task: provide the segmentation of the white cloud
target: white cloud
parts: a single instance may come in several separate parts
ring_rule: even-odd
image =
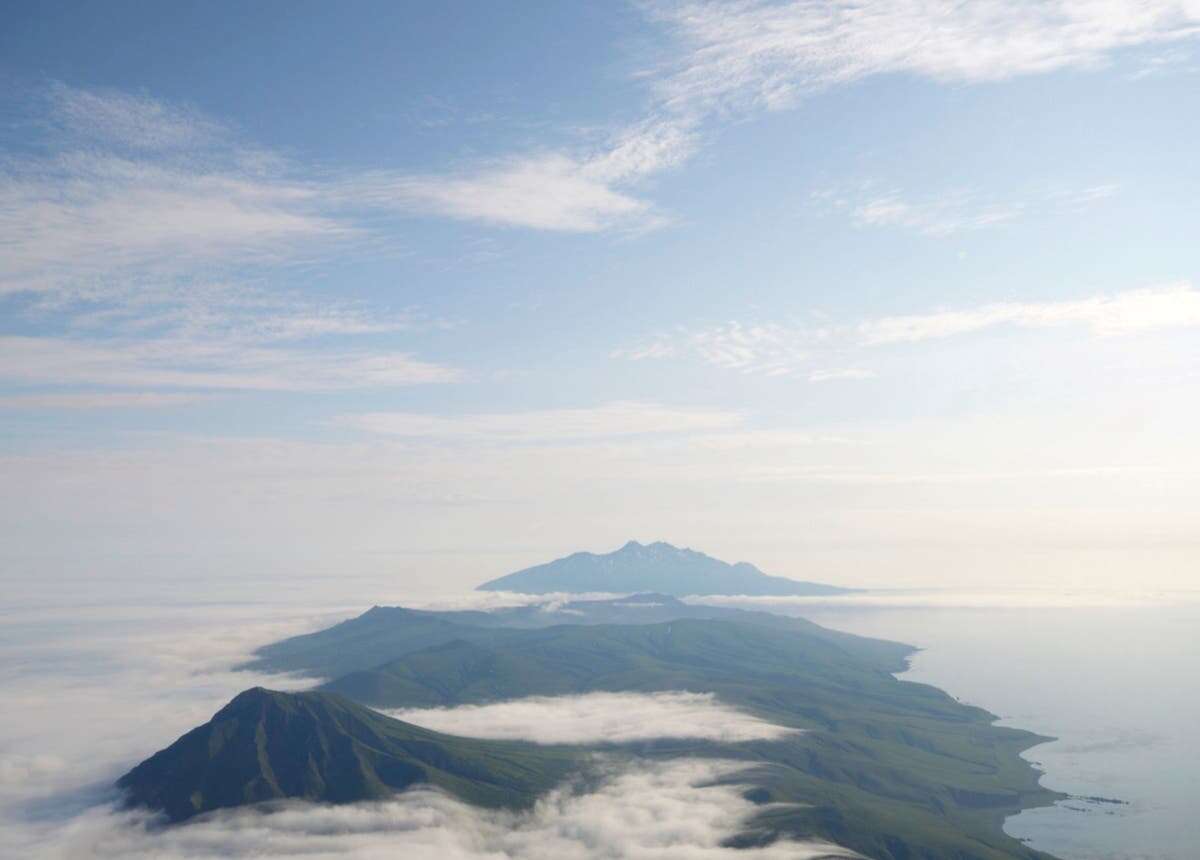
[[[1200,602],[1198,592],[1164,590],[1151,588],[1137,589],[1059,588],[994,590],[986,589],[884,589],[852,594],[824,596],[759,596],[735,595],[690,596],[681,598],[685,603],[761,610],[803,616],[805,612],[822,607],[854,608],[1013,609],[1043,608],[1048,609],[1163,607]]]
[[[1071,325],[1085,326],[1099,336],[1130,334],[1166,328],[1200,326],[1200,293],[1186,281],[1158,287],[1131,290],[1115,294],[1078,300],[1014,303],[997,303],[961,311],[949,311],[888,317],[863,322],[857,328],[858,336],[867,345],[919,341],[949,337],[1005,325],[1023,328],[1044,328]]]
[[[380,206],[426,211],[459,219],[552,231],[593,232],[611,229],[646,230],[665,222],[649,203],[621,189],[645,176],[683,164],[695,148],[693,124],[688,119],[663,117],[649,119],[626,128],[591,150],[541,152],[443,174],[420,175],[378,174],[363,178],[346,190],[350,198]]]
[[[90,392],[76,393],[0,396],[0,409],[43,410],[80,410],[126,408],[156,408],[190,404],[205,400],[207,396],[188,393],[133,392]]]
[[[537,229],[572,232],[594,232],[634,221],[648,214],[649,204],[620,192],[601,179],[589,174],[582,164],[566,155],[555,153],[524,158],[505,164],[461,174],[400,177],[374,193],[389,196],[394,203],[455,218]]]
[[[50,858],[152,857],[161,860],[254,857],[352,858],[435,857],[451,860],[510,860],[551,857],[566,860],[693,860],[697,858],[761,860],[810,860],[861,857],[827,842],[782,840],[767,847],[736,849],[722,845],[757,808],[741,796],[735,779],[738,763],[681,759],[676,761],[612,766],[607,779],[593,792],[581,793],[569,787],[553,791],[526,814],[473,808],[434,790],[411,789],[390,801],[339,806],[283,805],[268,815],[250,810],[221,813],[176,828],[148,831],[139,815],[91,811],[38,845],[39,856]]]
[[[655,338],[644,344],[614,351],[612,357],[636,360],[669,358],[692,355],[713,366],[747,373],[769,375],[787,375],[808,359],[813,345],[813,339],[798,329],[771,322],[749,323],[733,321],[705,328],[691,329],[681,328]]]
[[[208,145],[228,135],[228,131],[218,123],[196,111],[169,105],[143,95],[136,95],[113,90],[84,90],[56,83],[49,87],[48,96],[52,106],[54,118],[65,127],[87,139],[100,139],[134,149],[177,149]]]
[[[1122,48],[1180,41],[1200,33],[1200,7],[1189,0],[1029,0],[962,3],[951,0],[870,0],[866,2],[799,0],[779,3],[662,2],[649,8],[679,39],[682,55],[674,72],[660,82],[663,98],[680,109],[757,108],[773,109],[787,106],[806,93],[876,75],[906,73],[939,81],[971,83],[1101,64]]]
[[[1119,187],[1111,183],[1070,190],[1042,190],[1018,196],[988,196],[975,191],[958,190],[916,199],[906,196],[898,190],[879,192],[868,187],[860,192],[819,191],[812,195],[820,206],[848,213],[854,224],[861,227],[898,227],[936,238],[944,238],[1008,223],[1024,217],[1041,216],[1063,211],[1078,211],[1117,193]]]
[[[1078,326],[1097,336],[1128,335],[1163,329],[1200,326],[1200,292],[1187,281],[1074,300],[998,303],[963,309],[891,316],[864,320],[855,325],[755,323],[732,322],[690,329],[682,327],[636,346],[613,351],[613,357],[634,360],[693,358],[716,367],[769,376],[790,376],[817,362],[825,363],[863,356],[872,347],[902,343],[915,343],[964,335],[1002,326],[1031,329]],[[860,367],[834,369],[814,367],[806,374],[810,382],[863,379],[876,375],[872,369]]]
[[[971,83],[1101,64],[1124,48],[1176,43],[1200,33],[1200,10],[1188,0],[1057,0],[1050,2],[989,0],[967,4],[945,0],[869,0],[865,2],[666,2],[643,4],[652,20],[664,25],[675,39],[673,58],[649,74],[655,96],[643,119],[620,130],[598,146],[518,155],[490,165],[440,174],[380,177],[366,195],[385,205],[398,205],[460,219],[543,230],[581,232],[652,227],[664,222],[648,202],[632,195],[628,186],[654,173],[682,164],[697,150],[704,124],[712,119],[792,106],[802,95],[879,74],[906,73],[941,81]],[[882,197],[855,210],[860,223],[899,223],[937,236],[1002,222],[1020,215],[1020,203],[920,205]]]
[[[712,694],[670,691],[651,693],[617,693],[599,692],[572,696],[534,697],[480,705],[467,705],[450,708],[404,709],[386,711],[396,718],[448,734],[495,739],[526,740],[547,744],[625,743],[658,738],[708,739],[729,742],[780,738],[796,731],[772,724],[719,702]]]
[[[6,717],[0,730],[0,844],[12,847],[4,832],[28,805],[108,784],[135,763],[206,719],[238,691],[269,680],[263,675],[230,671],[230,666],[247,658],[255,646],[283,637],[319,629],[344,618],[348,614],[337,608],[251,606],[226,603],[219,607],[136,601],[117,605],[88,599],[86,581],[47,602],[45,593],[32,598],[33,584],[24,584],[19,593],[11,581],[4,585],[14,602],[0,621],[0,688],[6,703]],[[270,677],[272,687],[288,689],[311,685],[311,680]]]
[[[25,385],[57,386],[87,384],[149,388],[217,388],[321,390],[449,382],[460,378],[457,370],[417,358],[404,348],[346,346],[345,339],[444,325],[411,309],[398,313],[349,301],[308,299],[293,290],[271,289],[267,274],[297,269],[352,241],[365,240],[369,232],[358,225],[337,181],[316,174],[301,180],[285,162],[242,145],[232,133],[200,115],[140,96],[54,85],[48,88],[48,156],[14,156],[0,165],[0,301],[4,301],[9,333],[21,322],[36,324],[39,336],[1,335],[0,379]],[[46,407],[59,392],[36,392],[28,405]],[[121,402],[110,394],[105,405]]]
[[[28,385],[69,385],[92,384],[105,386],[302,391],[372,388],[453,382],[461,378],[458,370],[418,359],[410,354],[348,349],[308,349],[258,345],[230,339],[173,337],[142,339],[96,340],[0,336],[0,379]]]
[[[1146,58],[1141,67],[1129,75],[1130,80],[1138,80],[1175,74],[1194,74],[1200,71],[1200,67],[1192,53],[1188,50],[1175,48],[1150,57]]]
[[[985,204],[974,209],[964,198],[938,200],[926,206],[906,202],[895,195],[871,200],[853,209],[852,216],[855,222],[863,226],[901,226],[931,236],[947,236],[966,231],[976,230],[1011,221],[1020,216],[1025,208],[1020,204]]]
[[[90,297],[113,290],[113,282],[148,279],[161,283],[204,264],[260,264],[310,258],[321,245],[355,236],[355,227],[322,208],[318,189],[302,183],[221,167],[125,158],[111,154],[74,152],[46,161],[11,162],[0,174],[0,293],[68,293]]]
[[[487,413],[450,416],[415,413],[371,413],[342,416],[339,423],[376,433],[399,436],[501,441],[574,440],[654,434],[691,433],[732,429],[743,424],[744,416],[732,411],[670,407],[652,403],[632,402],[613,402],[593,407],[527,411],[507,413]]]
[[[810,372],[807,377],[809,382],[822,382],[840,380],[861,380],[874,378],[878,375],[873,371],[861,368],[838,368],[834,369],[817,369]]]

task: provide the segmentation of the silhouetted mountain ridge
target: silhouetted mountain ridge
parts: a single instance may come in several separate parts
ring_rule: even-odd
[[[477,590],[502,591],[538,594],[561,592],[583,593],[588,592],[657,592],[674,596],[728,594],[759,596],[802,596],[846,593],[850,589],[768,575],[748,562],[728,563],[688,548],[679,548],[661,541],[646,545],[631,540],[618,550],[605,554],[580,552],[483,583]]]

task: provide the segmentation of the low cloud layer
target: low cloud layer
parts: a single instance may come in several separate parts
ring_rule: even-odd
[[[283,637],[325,627],[345,617],[346,613],[315,608],[270,608],[232,604],[189,607],[174,605],[77,606],[68,608],[26,606],[0,614],[0,695],[5,704],[5,718],[0,728],[0,844],[4,844],[4,821],[28,808],[55,809],[78,800],[80,790],[101,791],[129,767],[204,721],[241,689],[263,682],[278,689],[306,687],[312,680],[232,671],[256,646]]]
[[[392,710],[386,713],[402,720],[446,733],[495,739],[530,740],[542,743],[621,743],[663,738],[690,738],[734,742],[779,738],[795,730],[774,725],[719,702],[712,694],[671,691],[652,693],[593,693],[574,696],[532,697],[490,704],[444,708]]]
[[[551,793],[526,814],[476,809],[433,790],[413,790],[386,802],[335,807],[298,804],[282,807],[268,815],[248,809],[211,816],[186,826],[156,832],[146,830],[142,816],[92,810],[55,837],[39,856],[77,860],[116,857],[168,860],[251,857],[359,858],[432,857],[448,860],[552,857],[564,860],[595,858],[654,860],[737,857],[752,860],[859,857],[829,844],[788,842],[743,851],[721,846],[754,810],[736,785],[712,785],[732,775],[738,765],[727,762],[679,760],[615,770],[598,790],[582,795],[568,787]]]
[[[14,856],[77,860],[121,857],[166,860],[242,857],[366,858],[421,857],[461,860],[541,857],[664,860],[671,858],[805,858],[854,856],[829,846],[788,842],[745,852],[721,847],[755,811],[736,785],[716,785],[743,764],[694,760],[633,764],[598,760],[608,777],[590,794],[565,785],[524,814],[481,810],[429,789],[407,792],[388,802],[339,806],[286,805],[264,815],[260,810],[229,811],[178,828],[154,829],[144,813],[117,811],[111,782],[129,767],[207,718],[236,692],[260,682],[276,689],[307,686],[307,680],[231,672],[229,668],[259,644],[325,626],[354,613],[348,610],[224,603],[198,607],[163,603],[57,606],[33,603],[0,615],[0,692],[6,707],[0,730],[0,845]],[[529,735],[533,720],[561,739],[587,732],[596,738],[631,739],[670,731],[668,721],[683,727],[686,736],[746,739],[781,732],[697,694],[669,693],[655,696],[590,696],[441,712],[466,723],[481,716],[512,736]]]
[[[971,590],[953,589],[882,589],[849,594],[822,596],[778,596],[712,595],[683,597],[684,602],[696,605],[709,605],[803,615],[812,610],[841,608],[850,609],[1023,609],[1116,608],[1171,606],[1200,601],[1200,593],[1194,590],[1070,588],[1025,589],[984,589]]]

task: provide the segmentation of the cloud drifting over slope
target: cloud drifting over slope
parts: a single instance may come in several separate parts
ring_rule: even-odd
[[[80,818],[72,829],[47,846],[46,858],[153,857],[162,860],[252,857],[356,858],[435,857],[450,860],[537,858],[632,860],[688,860],[699,857],[756,860],[859,857],[827,843],[789,841],[743,851],[721,845],[756,808],[742,797],[736,784],[712,784],[734,777],[738,764],[718,761],[678,760],[613,769],[598,790],[582,794],[568,787],[549,793],[527,814],[475,809],[433,790],[412,790],[388,802],[340,806],[286,805],[267,815],[252,810],[213,815],[184,826],[164,831],[146,831],[141,816],[94,811]]]
[[[592,791],[566,784],[523,814],[479,809],[432,790],[410,791],[388,802],[342,806],[284,805],[265,815],[258,810],[229,811],[166,830],[149,827],[146,814],[115,809],[111,781],[139,760],[205,720],[238,690],[261,682],[276,688],[304,685],[305,681],[230,672],[228,667],[260,643],[334,623],[346,613],[313,608],[226,604],[190,608],[146,603],[50,609],[33,606],[0,616],[0,693],[7,709],[0,730],[0,845],[17,856],[36,856],[56,860],[98,860],[116,857],[179,860],[237,857],[378,858],[404,856],[467,860],[550,857],[667,860],[701,857],[754,860],[855,856],[830,846],[789,842],[743,852],[722,846],[758,808],[743,798],[735,776],[744,763],[693,760],[635,763],[597,759],[599,783]],[[694,733],[739,731],[755,738],[775,729],[724,708],[701,695],[666,694],[662,696],[569,697],[552,704],[535,704],[499,712],[514,737],[536,731],[533,721],[549,720],[561,735],[589,709],[593,732],[629,731],[630,714],[662,724],[669,714],[685,721]]]
[[[496,739],[525,740],[548,744],[624,743],[659,738],[709,739],[726,742],[775,739],[794,732],[720,703],[712,694],[672,691],[652,693],[592,693],[574,696],[532,697],[483,705],[469,705],[450,708],[402,709],[387,711],[390,716],[444,733]]]

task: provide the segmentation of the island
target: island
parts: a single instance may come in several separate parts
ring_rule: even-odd
[[[308,692],[284,693],[253,689],[237,697],[211,720],[131,771],[120,782],[129,803],[161,811],[167,821],[183,821],[211,810],[282,800],[339,803],[376,799],[418,785],[432,786],[470,803],[523,808],[564,780],[584,778],[596,755],[650,760],[699,756],[744,764],[730,779],[757,806],[731,844],[758,845],[793,839],[840,845],[845,855],[891,860],[1049,860],[1044,854],[1003,833],[1005,817],[1062,798],[1039,784],[1039,772],[1019,754],[1048,738],[995,724],[995,715],[962,703],[937,688],[898,679],[914,650],[910,646],[836,632],[801,618],[688,603],[668,594],[645,592],[626,597],[553,602],[491,611],[434,611],[378,606],[331,628],[267,645],[243,669],[302,673],[324,679]],[[602,691],[611,692],[695,691],[790,730],[770,739],[735,741],[672,739],[576,747],[452,737],[379,714],[384,709],[443,707]]]

